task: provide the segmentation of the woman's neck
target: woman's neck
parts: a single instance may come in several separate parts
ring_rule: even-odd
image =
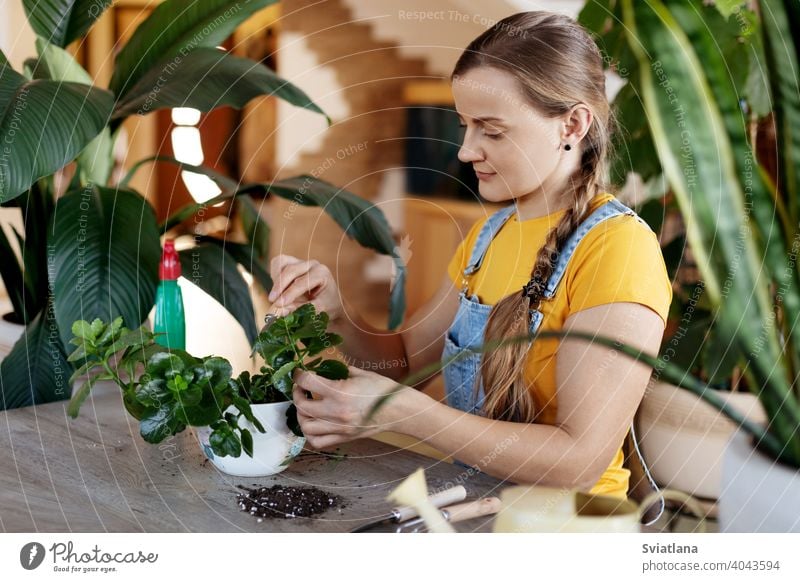
[[[570,180],[577,170],[577,164],[580,158],[580,151],[576,147],[576,152],[563,154],[569,158],[564,158],[554,171],[542,182],[538,188],[530,193],[516,199],[518,220],[522,221],[544,217],[567,208],[571,206],[572,202],[568,193],[572,190]]]
[[[565,209],[571,205],[571,201],[563,194],[547,197],[537,191],[516,199],[517,209],[517,217],[520,222],[522,221],[541,218]]]

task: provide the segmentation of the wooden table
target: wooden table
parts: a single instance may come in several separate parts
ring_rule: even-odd
[[[462,483],[467,490],[467,499],[499,494],[505,483],[482,473],[468,475],[466,469],[368,439],[354,442],[338,448],[339,457],[305,451],[283,474],[261,478],[238,478],[219,473],[204,457],[190,429],[158,445],[147,444],[139,435],[138,422],[126,413],[117,386],[97,386],[76,420],[66,415],[66,401],[0,412],[0,532],[345,532],[388,510],[386,495],[403,479],[420,466],[424,467],[431,490]],[[262,522],[239,510],[236,500],[237,485],[313,485],[343,497],[343,509],[333,509],[314,518],[266,519]],[[459,531],[491,531],[491,516],[456,524]]]

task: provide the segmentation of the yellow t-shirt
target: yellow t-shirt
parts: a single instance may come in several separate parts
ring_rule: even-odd
[[[571,313],[596,306],[616,302],[636,302],[651,308],[666,321],[672,297],[672,287],[656,235],[633,216],[623,215],[610,218],[593,227],[577,246],[552,300],[540,303],[543,318],[540,330],[559,331]],[[523,285],[529,281],[537,253],[544,244],[549,230],[556,226],[565,211],[561,210],[549,215],[520,222],[515,212],[493,239],[481,266],[468,280],[468,294],[476,294],[483,304],[493,305],[507,295],[520,292]],[[543,338],[534,342],[526,361],[524,377],[535,392],[535,400],[542,407],[537,422],[555,424],[557,411],[556,363],[555,356],[559,342],[558,338]],[[610,465],[590,493],[626,497],[630,472],[623,468],[623,455],[621,444]],[[457,249],[448,266],[448,274],[459,289],[462,284],[462,275],[479,232],[488,217],[475,223]],[[613,198],[612,194],[600,193],[590,202],[591,211]]]

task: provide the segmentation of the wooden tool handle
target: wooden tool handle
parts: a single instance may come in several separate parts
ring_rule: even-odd
[[[463,486],[459,485],[454,487],[438,492],[428,497],[429,501],[437,508],[441,508],[466,499],[466,491]],[[399,516],[398,522],[402,522],[418,515],[417,509],[413,507],[404,506],[393,509]]]
[[[450,522],[454,522],[465,521],[473,518],[497,513],[500,510],[501,504],[499,497],[488,497],[475,500],[470,502],[462,503],[445,508]]]

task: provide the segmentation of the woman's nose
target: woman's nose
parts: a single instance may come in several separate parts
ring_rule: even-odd
[[[464,163],[469,163],[480,160],[483,158],[482,154],[478,151],[465,139],[460,148],[457,156],[460,161]]]

